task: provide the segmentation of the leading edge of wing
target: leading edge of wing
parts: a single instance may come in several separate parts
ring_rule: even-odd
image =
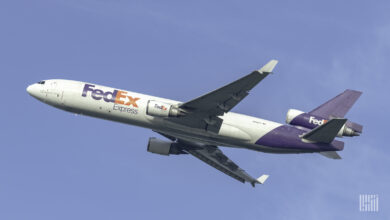
[[[255,86],[263,79],[272,72],[278,62],[277,60],[271,60],[261,68],[231,83],[197,98],[190,101],[184,103],[180,105],[180,108],[201,113],[209,114],[214,115],[220,115],[229,111],[237,104],[247,96],[249,91]]]

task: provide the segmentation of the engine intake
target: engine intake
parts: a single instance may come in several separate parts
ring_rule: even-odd
[[[156,138],[152,137],[148,139],[150,140],[149,141],[148,143],[147,150],[149,152],[154,153],[162,155],[166,155],[175,154],[175,155],[182,154],[187,154],[187,153],[183,151],[181,147],[180,148],[179,143],[168,141],[160,140]]]

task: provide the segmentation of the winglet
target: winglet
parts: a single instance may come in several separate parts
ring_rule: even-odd
[[[257,182],[261,184],[265,184],[264,183],[267,179],[269,176],[270,175],[264,175],[260,176],[258,179],[257,177]]]
[[[254,180],[251,182],[250,182],[253,188],[254,187],[255,187],[256,182],[257,183],[264,184],[264,183],[267,179],[267,178],[270,176],[265,174],[256,179],[252,179]]]
[[[271,60],[260,69],[258,71],[261,73],[267,72],[268,73],[272,73],[273,70],[276,65],[277,65],[278,61],[276,60]]]

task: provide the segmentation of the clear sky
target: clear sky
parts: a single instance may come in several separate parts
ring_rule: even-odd
[[[0,219],[9,220],[37,219],[42,220],[65,219],[266,219],[390,219],[390,168],[388,136],[389,130],[390,8],[389,1],[178,1],[40,0],[34,1],[4,0],[0,7],[0,65],[2,102],[1,106],[0,159]],[[363,95],[347,115],[349,119],[364,125],[364,134],[357,138],[344,138],[346,145],[339,161],[329,159],[316,154],[292,155],[275,155],[245,150],[222,148],[227,155],[251,175],[271,174],[266,183],[253,188],[248,184],[242,184],[188,155],[166,157],[148,153],[146,149],[148,137],[159,135],[145,129],[83,116],[78,116],[50,107],[30,97],[25,90],[28,85],[43,79],[61,78],[85,81],[183,101],[187,101],[232,81],[260,67],[272,58],[280,61],[273,74],[260,83],[242,103],[235,107],[233,111],[282,122],[288,109],[295,108],[308,111],[348,88],[363,91]],[[359,212],[359,194],[379,194],[379,213]]]

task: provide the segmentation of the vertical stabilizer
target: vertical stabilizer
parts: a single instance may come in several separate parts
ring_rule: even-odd
[[[345,115],[353,105],[363,92],[347,89],[342,93],[333,98],[320,106],[308,113],[326,118],[334,117],[343,118]]]

